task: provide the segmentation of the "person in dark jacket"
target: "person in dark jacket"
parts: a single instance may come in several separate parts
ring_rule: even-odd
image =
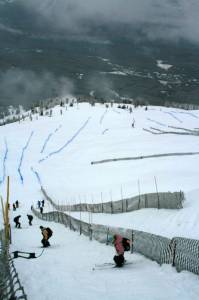
[[[47,228],[42,227],[44,226],[40,226],[41,231],[43,238],[41,241],[41,242],[43,245],[43,247],[47,247],[50,246],[49,239],[52,235],[52,233],[53,233],[51,229],[47,227]]]
[[[15,203],[16,208],[20,207],[19,206],[19,201],[17,199]]]
[[[15,222],[15,227],[17,228],[21,228],[21,222],[20,224],[19,220],[21,217],[21,215],[19,215],[15,217],[13,221]]]
[[[27,214],[28,219],[30,227],[32,224],[33,216],[31,215],[29,215]]]

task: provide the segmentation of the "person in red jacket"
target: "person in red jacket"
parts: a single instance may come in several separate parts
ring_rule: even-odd
[[[114,246],[117,253],[118,254],[114,256],[113,259],[118,267],[122,267],[124,263],[125,259],[124,258],[124,251],[129,251],[130,249],[130,240],[127,239],[122,237],[121,235],[116,234],[115,236],[114,234],[113,240]]]

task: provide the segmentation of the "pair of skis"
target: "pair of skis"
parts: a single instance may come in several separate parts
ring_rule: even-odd
[[[93,271],[96,270],[103,270],[107,269],[116,268],[120,269],[126,266],[126,265],[130,265],[134,263],[132,262],[126,262],[122,265],[124,266],[119,267],[114,263],[109,262],[111,263],[96,264],[95,265],[92,269]]]

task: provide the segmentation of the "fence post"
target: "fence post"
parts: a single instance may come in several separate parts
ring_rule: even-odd
[[[60,207],[59,204],[59,200],[58,203],[58,212],[57,210],[58,214],[58,224],[60,222],[60,218],[59,216],[60,210],[59,212]]]
[[[107,229],[107,236],[106,245],[110,244],[109,243],[109,226]]]
[[[182,205],[183,199],[183,193],[180,189],[180,207],[178,208],[183,208],[183,203]]]
[[[80,236],[82,233],[82,224],[81,219],[79,225],[80,223],[79,231],[80,229]]]
[[[177,244],[175,240],[171,240],[171,244],[173,247],[172,251],[173,249],[172,253],[173,251],[172,265],[174,268],[175,266],[175,262],[176,252],[176,248]]]
[[[158,207],[156,208],[160,209],[160,203],[158,190],[157,185],[156,177],[154,176],[155,183],[157,196],[158,204],[157,202],[158,206],[157,204]]]
[[[148,200],[147,202],[148,198],[147,200],[147,194],[145,194],[145,208],[148,208]]]
[[[121,196],[122,208],[122,212],[124,212],[124,208],[123,197],[122,184],[121,186]]]
[[[102,191],[101,194],[101,211],[103,214],[103,204]]]
[[[131,253],[133,253],[133,247],[134,237],[134,233],[132,229],[131,238]]]
[[[141,202],[140,195],[140,181],[138,179],[138,186],[139,198],[138,205],[138,209],[140,209],[140,200]]]
[[[90,233],[89,238],[91,242],[92,240],[92,225],[90,223],[89,230]]]
[[[115,213],[114,212],[114,210],[112,198],[112,191],[110,191],[110,200],[111,210],[111,214]]]

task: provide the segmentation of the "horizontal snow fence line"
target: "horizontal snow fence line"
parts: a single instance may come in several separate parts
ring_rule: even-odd
[[[12,259],[11,258],[9,254],[9,244],[6,243],[4,237],[4,231],[1,231],[0,234],[0,300],[15,300],[22,299],[27,300],[27,297],[24,291],[24,289],[20,282],[17,272]]]
[[[134,251],[141,254],[150,259],[155,261],[160,264],[170,264],[176,267],[178,272],[186,270],[199,275],[199,241],[185,238],[175,237],[172,239],[136,230],[108,226],[96,224],[90,224],[74,218],[62,212],[55,211],[43,214],[40,214],[36,209],[32,208],[33,213],[39,218],[46,221],[54,221],[63,224],[72,230],[88,236],[90,240],[94,239],[102,243],[110,244],[110,237],[117,233],[132,240],[132,252]]]
[[[63,211],[81,211],[83,212],[88,211],[94,213],[120,213],[129,212],[137,210],[144,208],[151,208],[178,209],[183,207],[182,205],[184,198],[184,193],[180,191],[181,192],[172,192],[174,193],[169,192],[153,193],[145,194],[129,198],[116,201],[106,202],[95,204],[90,204],[84,203],[72,205],[59,205],[54,202],[47,194],[44,188],[41,186],[41,190],[46,199],[58,210]]]
[[[106,159],[98,161],[92,161],[91,164],[99,164],[112,162],[123,161],[135,160],[146,159],[161,157],[166,157],[179,156],[183,156],[198,155],[199,153],[199,152],[181,152],[178,152],[174,153],[167,153],[157,154],[141,156],[131,157],[116,158],[110,159]],[[154,132],[150,130],[146,129],[142,129],[151,133],[158,134],[162,134],[171,133],[173,132],[164,132],[159,130],[158,133]],[[185,135],[189,134],[187,133],[180,133]],[[152,129],[154,130],[155,129],[151,127],[151,129]],[[175,133],[178,134],[180,134],[179,133]],[[197,135],[199,135],[198,133]]]

